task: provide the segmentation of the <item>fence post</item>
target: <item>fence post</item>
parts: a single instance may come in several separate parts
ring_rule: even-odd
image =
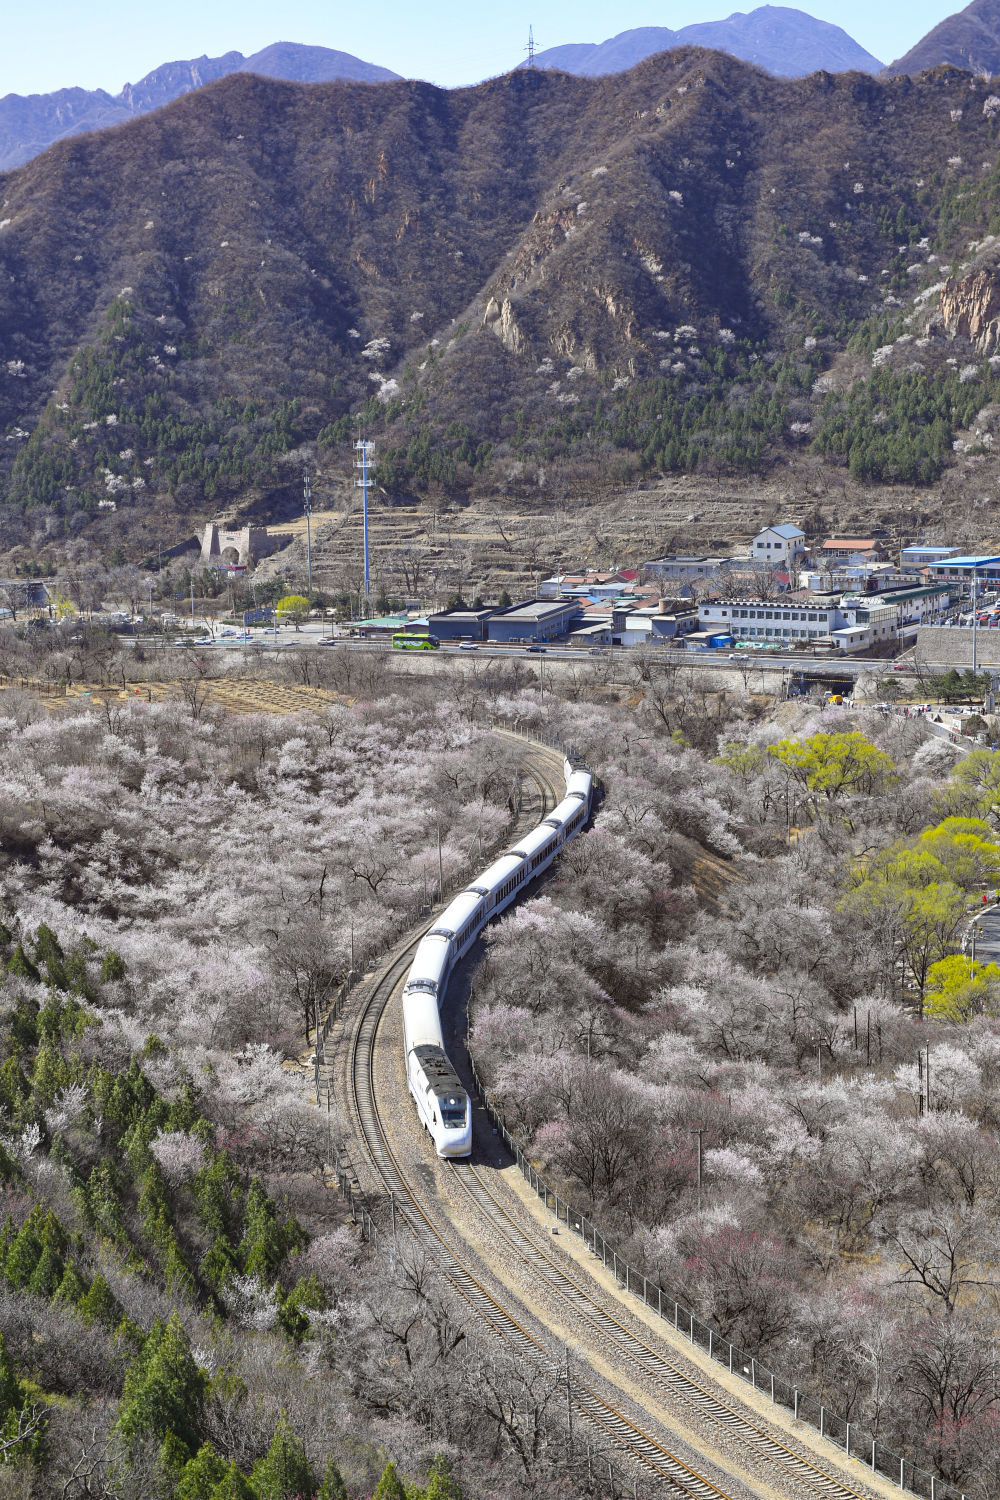
[[[644,1306],[647,1302],[647,1278],[643,1275],[643,1294]]]
[[[663,1315],[662,1310],[662,1288],[658,1287],[657,1289],[658,1293],[658,1314],[661,1319]]]
[[[825,1409],[821,1404],[820,1411],[820,1423],[819,1430],[821,1437],[825,1435],[824,1429],[825,1419]]]
[[[900,1471],[899,1486],[901,1489],[905,1487],[905,1458],[900,1458]]]
[[[690,1321],[690,1329],[689,1333],[690,1341],[693,1345],[694,1341],[694,1334],[693,1329],[694,1323],[693,1312],[689,1313]]]
[[[733,1374],[733,1347],[730,1341],[729,1346],[729,1373]]]
[[[756,1374],[755,1359],[752,1355],[751,1360],[751,1374],[752,1384],[755,1390],[756,1388]]]
[[[871,1467],[874,1472],[876,1469],[876,1440],[873,1438],[872,1447]]]
[[[772,1372],[771,1377],[771,1398],[773,1404],[775,1400],[775,1378]]]
[[[793,1414],[795,1419],[798,1420],[799,1414],[799,1392],[796,1387],[793,1392]]]
[[[845,1452],[850,1455],[850,1424],[849,1420],[846,1424],[845,1443]]]
[[[711,1328],[709,1328],[709,1342],[708,1349],[709,1357],[713,1358],[713,1332]]]

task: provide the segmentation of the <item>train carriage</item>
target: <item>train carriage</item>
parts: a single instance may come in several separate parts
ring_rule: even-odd
[[[590,812],[594,779],[588,768],[567,759],[564,765],[567,792],[554,811],[498,858],[446,907],[420,941],[403,990],[403,1013],[407,1082],[421,1120],[433,1138],[438,1154],[448,1158],[472,1154],[471,1103],[445,1050],[440,1021],[440,1007],[453,966],[477,938],[486,922],[504,910],[554,859],[567,840],[578,834]]]

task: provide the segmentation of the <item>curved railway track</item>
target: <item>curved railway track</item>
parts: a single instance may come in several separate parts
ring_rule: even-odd
[[[378,1106],[374,1081],[375,1038],[386,1007],[406,972],[417,941],[398,956],[374,986],[355,1031],[351,1071],[354,1108],[370,1160],[419,1243],[426,1248],[450,1284],[499,1337],[555,1379],[563,1379],[560,1363],[451,1248],[415,1193],[392,1148]],[[618,1448],[626,1451],[678,1495],[694,1500],[732,1500],[725,1491],[697,1472],[580,1379],[570,1377],[569,1384],[574,1411]]]
[[[349,1063],[350,1086],[356,1119],[370,1165],[414,1235],[456,1291],[499,1338],[566,1385],[574,1413],[669,1492],[698,1500],[736,1500],[715,1482],[697,1470],[580,1377],[574,1376],[507,1304],[517,1294],[494,1294],[470,1265],[474,1252],[457,1253],[429,1212],[393,1148],[379,1105],[375,1082],[376,1040],[385,1012],[407,973],[424,927],[375,980],[352,1032]],[[584,1286],[584,1273],[572,1275],[536,1243],[491,1190],[480,1167],[453,1162],[445,1168],[495,1235],[501,1236],[510,1251],[587,1326],[588,1335],[599,1350],[640,1373],[654,1391],[697,1419],[702,1431],[717,1428],[721,1437],[774,1470],[770,1477],[784,1490],[821,1496],[828,1500],[866,1500],[872,1493],[833,1476],[813,1460],[776,1439],[767,1427],[723,1400],[648,1338],[635,1332]],[[558,754],[528,743],[523,771],[536,786],[541,809],[534,817],[538,822],[561,797],[562,763]],[[756,1491],[755,1479],[748,1473],[735,1488]]]
[[[627,1359],[632,1366],[642,1370],[654,1388],[668,1394],[702,1419],[723,1424],[729,1433],[756,1453],[780,1465],[785,1472],[817,1494],[839,1500],[857,1500],[861,1493],[774,1437],[771,1433],[717,1396],[646,1337],[630,1329],[622,1319],[611,1312],[583,1282],[537,1244],[491,1188],[482,1168],[469,1163],[450,1163],[452,1175],[464,1193],[518,1257],[530,1265],[534,1275],[582,1318],[601,1347]]]

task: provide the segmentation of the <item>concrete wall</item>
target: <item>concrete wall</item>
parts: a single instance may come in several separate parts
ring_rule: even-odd
[[[930,664],[961,669],[971,668],[973,652],[973,630],[965,627],[931,626],[921,625],[917,632],[916,659]],[[1000,628],[980,628],[977,632],[977,666],[981,668],[1000,668]]]

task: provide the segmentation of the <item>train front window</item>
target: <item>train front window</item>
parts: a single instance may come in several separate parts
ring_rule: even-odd
[[[442,1113],[442,1122],[446,1128],[459,1128],[464,1127],[466,1120],[465,1102],[456,1099],[443,1102],[441,1107]]]

